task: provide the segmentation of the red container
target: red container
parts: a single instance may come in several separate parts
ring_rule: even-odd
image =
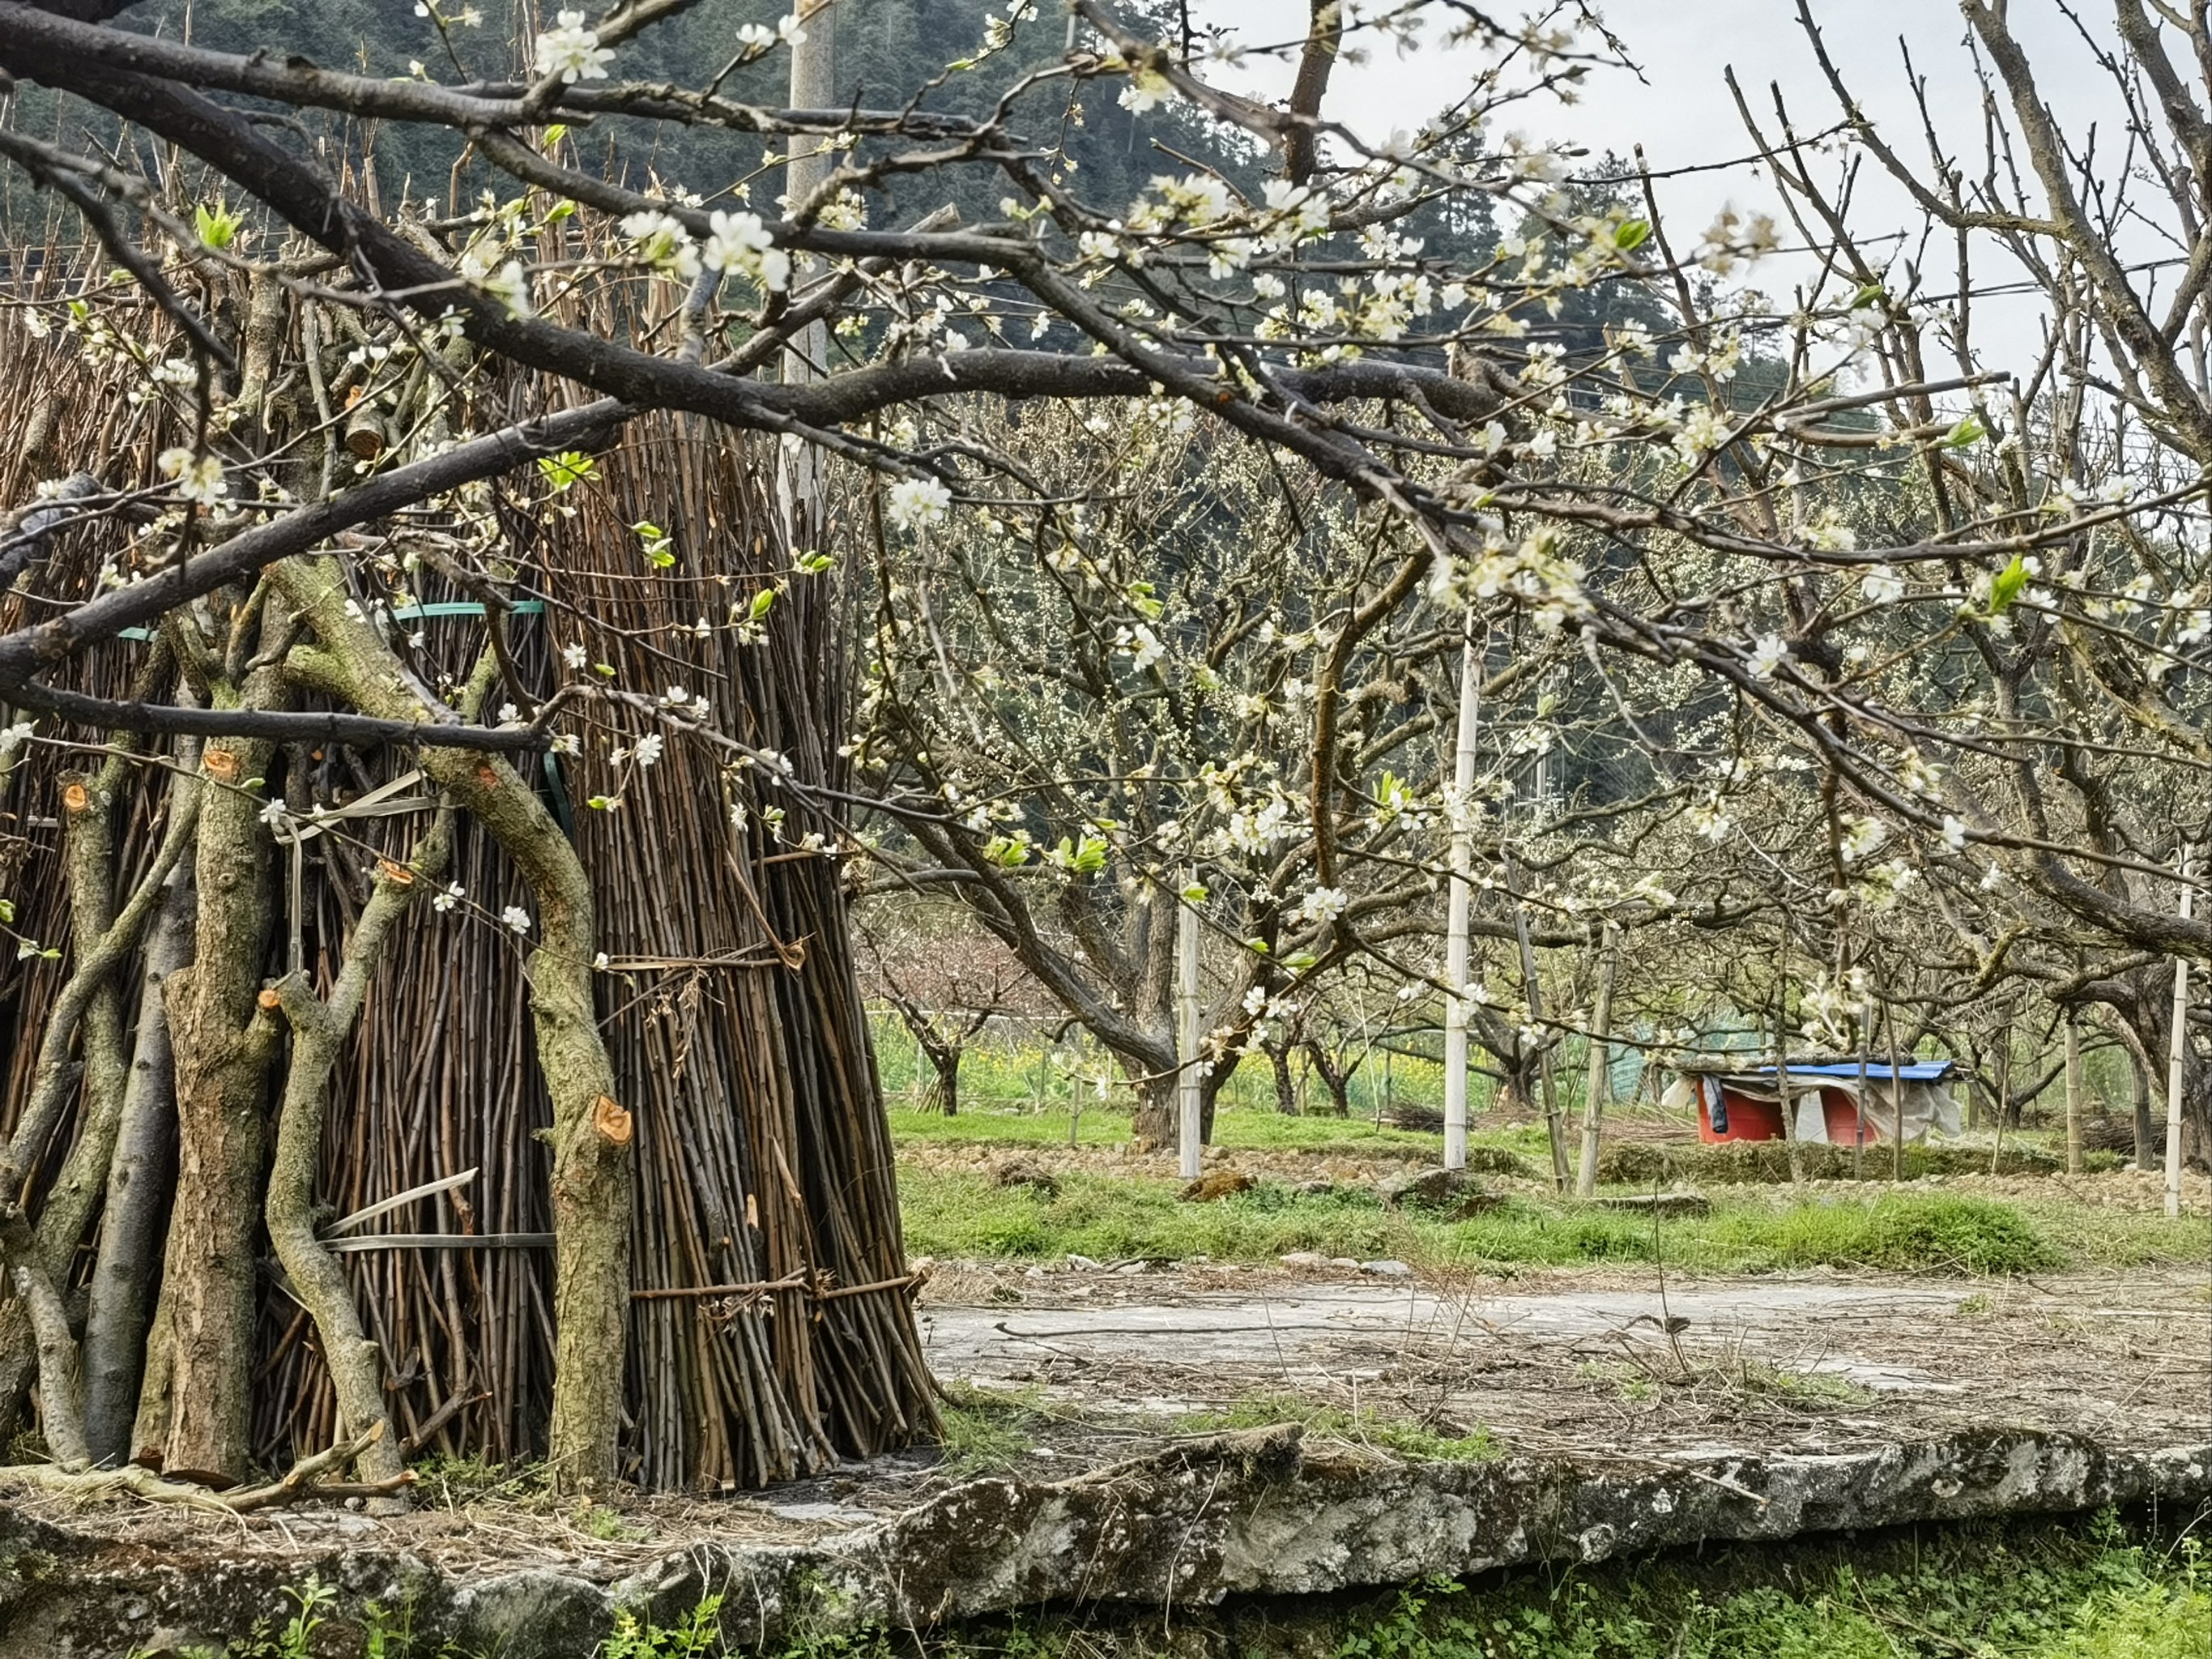
[[[1723,1103],[1728,1128],[1725,1133],[1714,1131],[1709,1107],[1701,1089],[1698,1112],[1698,1139],[1706,1143],[1774,1140],[1783,1138],[1783,1123],[1778,1103],[1749,1098],[1733,1091],[1723,1091]],[[1828,1142],[1840,1146],[1851,1146],[1858,1124],[1858,1114],[1847,1091],[1824,1087],[1820,1093]],[[1882,1139],[1877,1114],[1870,1115],[1865,1125],[1865,1141],[1870,1145]]]
[[[1781,1139],[1783,1125],[1778,1103],[1757,1101],[1729,1091],[1723,1091],[1724,1115],[1728,1127],[1725,1133],[1715,1131],[1705,1090],[1700,1090],[1698,1126],[1700,1140],[1708,1143],[1769,1140]]]
[[[1828,1139],[1832,1145],[1851,1146],[1859,1121],[1859,1115],[1849,1094],[1842,1090],[1823,1089],[1822,1101]],[[1878,1121],[1870,1114],[1864,1125],[1864,1142],[1871,1145],[1881,1139]]]

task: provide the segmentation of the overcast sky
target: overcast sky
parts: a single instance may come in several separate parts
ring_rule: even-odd
[[[1709,166],[1746,155],[1748,143],[1723,76],[1730,65],[1762,119],[1771,114],[1770,84],[1779,87],[1802,132],[1831,125],[1839,112],[1796,20],[1795,0],[1614,0],[1603,15],[1642,71],[1593,70],[1577,105],[1528,103],[1500,125],[1628,157],[1640,143],[1654,172]],[[1899,50],[1901,38],[1926,81],[1941,134],[1972,173],[1981,158],[1978,93],[1966,44],[1967,27],[1953,0],[1812,0],[1831,53],[1864,107],[1910,160],[1926,155]],[[1327,112],[1365,134],[1412,126],[1461,95],[1468,82],[1472,54],[1428,48],[1402,58],[1386,46],[1333,81]],[[2062,120],[2078,131],[2098,121],[2112,131],[2117,106],[2085,46],[2051,0],[2012,0],[2011,21]],[[1774,190],[1741,167],[1685,175],[1662,185],[1662,208],[1680,243],[1692,242],[1723,205],[1774,211]],[[1305,0],[1212,0],[1200,14],[1232,25],[1249,43],[1297,37],[1307,13]],[[1863,230],[1893,230],[1917,222],[1903,194],[1881,179],[1869,161],[1857,219]],[[1984,313],[2007,358],[2033,354],[2040,331],[2025,301],[1996,300]],[[1289,67],[1255,73],[1272,95],[1287,90]],[[1990,261],[1982,280],[2013,274]],[[1786,271],[1761,272],[1765,283],[1787,282]],[[1948,270],[1947,252],[1929,261]]]

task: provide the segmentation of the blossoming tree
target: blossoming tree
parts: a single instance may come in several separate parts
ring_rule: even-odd
[[[77,1095],[70,1045],[122,1019],[118,978],[188,861],[199,884],[189,965],[164,997],[185,1149],[137,1437],[173,1468],[234,1476],[251,1372],[252,1217],[265,1212],[340,1376],[342,1455],[386,1480],[378,1375],[342,1287],[314,1260],[306,1158],[261,1192],[260,1104],[289,1031],[279,1142],[306,1132],[388,915],[420,890],[458,899],[434,826],[378,884],[352,926],[348,964],[326,986],[264,981],[272,908],[261,878],[272,830],[293,834],[310,766],[406,748],[446,813],[483,828],[530,890],[500,917],[530,941],[531,1011],[550,1102],[556,1345],[547,1443],[564,1479],[617,1470],[637,1127],[601,1030],[603,908],[538,777],[550,752],[599,780],[578,805],[592,828],[620,836],[647,780],[680,756],[734,830],[818,871],[853,848],[854,810],[881,806],[1012,945],[1037,914],[1015,889],[1049,870],[1076,937],[1092,945],[1030,953],[1107,1026],[1100,963],[1158,978],[1159,917],[1182,902],[1211,902],[1237,966],[1218,1023],[1224,1055],[1350,954],[1389,957],[1443,871],[1445,829],[1482,825],[1492,933],[1513,971],[1500,1040],[1534,1050],[1538,951],[1675,904],[1634,866],[1634,844],[1529,775],[1564,706],[1644,756],[1640,823],[1679,822],[1733,848],[1739,801],[1755,787],[1820,831],[1816,956],[1843,969],[1852,907],[1990,853],[2104,941],[2201,953],[2207,923],[2174,922],[2075,867],[2151,877],[2086,792],[2075,822],[2054,823],[2040,791],[2048,718],[2006,665],[2067,641],[2071,686],[2096,685],[2149,738],[2192,755],[2193,720],[2125,675],[2142,638],[2179,664],[2196,602],[2150,574],[2186,533],[2202,421],[2166,335],[2094,254],[2100,231],[2068,219],[2063,145],[2043,180],[2059,207],[1974,207],[1929,186],[1964,232],[2057,239],[2128,373],[2112,444],[2147,429],[2192,468],[2124,502],[2058,487],[2021,447],[2045,429],[2083,443],[2080,409],[2057,422],[2039,385],[2001,412],[1989,370],[1938,368],[1905,274],[1873,268],[1812,185],[1804,142],[1768,144],[1802,212],[1798,244],[1819,244],[1819,278],[1786,304],[1737,279],[1784,234],[1775,221],[1728,214],[1680,242],[1652,209],[1564,188],[1568,161],[1551,148],[1489,130],[1522,98],[1571,95],[1611,51],[1549,21],[1509,27],[1457,8],[1322,6],[1250,48],[1188,31],[1162,39],[1099,0],[990,17],[930,84],[788,108],[732,94],[732,79],[801,49],[826,17],[737,29],[708,64],[677,78],[623,79],[625,60],[690,18],[686,0],[563,12],[533,40],[486,46],[468,13],[422,8],[451,70],[381,79],[322,67],[276,38],[230,54],[134,29],[106,0],[0,6],[0,65],[175,154],[161,185],[94,146],[0,130],[0,155],[72,204],[125,284],[161,319],[125,331],[106,290],[55,295],[39,325],[142,368],[163,436],[151,456],[85,456],[56,474],[0,550],[11,580],[61,538],[91,538],[100,579],[0,634],[1,769],[103,742],[107,768],[180,765],[200,781],[127,890],[93,823],[64,987],[8,1148],[1,1237],[52,1449],[64,1465],[94,1455],[74,1406],[79,1336],[55,1276],[73,1259],[125,1136],[77,1134],[83,1166],[40,1200],[35,1176]],[[576,601],[544,563],[558,524],[603,521],[599,474],[678,417],[760,436],[789,567],[738,577],[728,519],[689,494],[615,538],[641,570],[687,581],[693,614],[638,623],[615,584]],[[1328,117],[1334,66],[1370,50],[1450,44],[1474,59],[1470,93],[1417,133],[1365,135]],[[1200,121],[1242,164],[1196,165],[1164,149],[1138,199],[1097,200],[1052,130],[1091,108]],[[1234,485],[1212,497],[1261,550],[1218,526],[1158,546],[1120,510],[1117,428],[1145,453],[1192,453]],[[1474,653],[1493,708],[1524,693],[1478,797],[1401,766]],[[399,126],[465,140],[466,200],[387,200],[374,169],[352,164],[346,124]],[[463,672],[432,671],[400,617],[428,570],[483,608],[484,649]],[[717,160],[698,177],[609,170],[584,140],[683,132]],[[1018,635],[979,570],[1008,541],[1073,644]],[[879,624],[858,731],[843,719],[843,599],[872,571]],[[1609,287],[1675,307],[1670,328],[1559,327],[1570,301]],[[805,926],[769,930],[782,968],[843,948],[835,884],[808,888]],[[516,662],[499,619],[523,605],[556,605],[564,646],[541,675]],[[126,629],[161,635],[163,671],[125,696],[93,671]],[[1986,668],[1988,707],[1952,729],[1930,706],[1957,658]],[[1470,203],[1523,228],[1494,244],[1423,234]],[[1280,105],[1237,90],[1240,52],[1297,64]],[[2008,768],[2022,814],[1999,818],[1978,793],[1979,769]],[[825,462],[868,483],[825,520],[816,481]],[[1123,1060],[1141,1076],[1172,1058],[1133,1017]],[[1613,870],[1600,882],[1543,850],[1556,836]],[[947,204],[988,187],[994,216],[963,223]],[[2124,592],[2066,561],[2100,545]],[[1027,682],[1023,705],[994,705],[989,671]],[[1050,730],[1079,767],[1018,752]],[[1070,681],[1046,726],[1030,725],[1054,672]],[[763,172],[732,161],[731,140],[770,144]],[[1403,976],[1470,996],[1404,952]],[[331,146],[313,154],[286,134],[320,124]],[[1806,768],[1802,788],[1778,785],[1777,755]]]

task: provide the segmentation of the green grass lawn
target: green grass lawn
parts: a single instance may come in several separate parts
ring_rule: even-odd
[[[1658,1261],[1689,1271],[1764,1272],[1823,1266],[1970,1274],[2198,1262],[2212,1253],[2212,1221],[2036,1202],[2014,1205],[1934,1192],[1820,1200],[1778,1208],[1765,1191],[1716,1194],[1711,1216],[1661,1220],[1539,1199],[1515,1198],[1494,1212],[1461,1222],[1386,1208],[1365,1189],[1310,1194],[1273,1182],[1216,1203],[1181,1203],[1172,1181],[1067,1173],[1051,1198],[1026,1187],[1000,1187],[985,1176],[907,1168],[901,1178],[908,1249],[937,1257],[1052,1260],[1073,1253],[1107,1261],[1135,1257],[1262,1261],[1297,1250],[1361,1260],[1395,1258],[1420,1267],[1506,1268]]]
[[[1392,1156],[1405,1151],[1433,1152],[1440,1148],[1440,1136],[1377,1126],[1369,1119],[1287,1115],[1273,1111],[1233,1110],[1216,1114],[1214,1143],[1233,1150],[1293,1150],[1322,1154]],[[964,1110],[953,1117],[894,1104],[887,1115],[895,1140],[903,1143],[1037,1147],[1070,1145],[1070,1114],[1062,1107],[1037,1111],[1008,1107]],[[1124,1112],[1093,1109],[1081,1113],[1075,1124],[1074,1145],[1108,1147],[1130,1139],[1132,1121]],[[1531,1136],[1524,1131],[1505,1130],[1481,1139],[1519,1149]],[[1532,1137],[1540,1153],[1544,1139],[1540,1129]]]

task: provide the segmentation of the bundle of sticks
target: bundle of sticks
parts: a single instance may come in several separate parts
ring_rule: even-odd
[[[641,419],[551,513],[495,494],[515,558],[495,594],[422,568],[387,619],[410,668],[431,686],[459,686],[501,629],[501,696],[542,701],[580,650],[617,693],[579,710],[580,751],[527,760],[591,877],[599,939],[599,1013],[634,1128],[637,1178],[622,1472],[655,1489],[757,1486],[905,1443],[936,1426],[899,1230],[890,1146],[846,926],[839,585],[795,576],[771,489],[775,453],[687,418]],[[392,1424],[407,1448],[507,1462],[542,1452],[550,1395],[553,1326],[548,1097],[532,1042],[525,942],[505,916],[528,892],[488,833],[459,821],[441,904],[415,903],[398,921],[334,1078],[313,1197],[381,1364]],[[278,750],[268,783],[291,815],[273,839],[275,910],[264,969],[328,990],[381,860],[404,861],[440,803],[405,750],[295,745]],[[75,457],[110,487],[143,483],[171,433],[156,409],[123,395],[135,366],[25,332],[0,321],[0,496],[21,503]],[[64,775],[40,744],[0,769],[0,894],[14,902],[15,932],[53,947],[0,967],[0,1135],[13,1127],[33,1088],[37,1038],[70,967],[70,897],[57,827]],[[346,1437],[313,1323],[272,1259],[260,1278],[252,1436],[260,1461],[280,1468]],[[126,766],[115,864],[124,891],[155,857],[182,763],[171,739],[149,738]],[[3,628],[94,592],[115,541],[98,527],[62,534],[0,599]],[[78,690],[128,697],[160,641],[122,640],[95,647],[69,669]],[[76,1097],[36,1159],[21,1207],[33,1218],[62,1198],[86,1109]],[[126,1219],[100,1210],[59,1276],[78,1322],[106,1235]],[[125,1053],[138,1036],[136,992],[159,933],[149,930],[118,998]],[[137,1148],[156,1182],[173,1178],[159,1125]],[[773,627],[730,627],[774,584]],[[151,1273],[166,1219],[156,1204],[139,1249]],[[72,732],[93,757],[106,733]]]

